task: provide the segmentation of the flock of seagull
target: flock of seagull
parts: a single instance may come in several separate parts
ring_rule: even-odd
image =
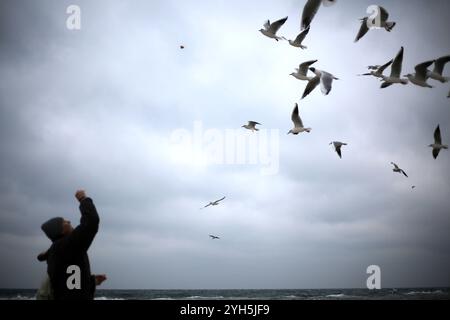
[[[406,85],[410,83],[420,87],[433,88],[427,81],[431,79],[444,83],[450,82],[450,78],[443,75],[444,67],[450,60],[450,55],[421,63],[415,66],[415,72],[401,76],[404,52],[404,47],[401,47],[395,58],[382,65],[372,65],[367,67],[369,71],[357,76],[372,76],[380,80],[382,89],[398,84]],[[302,49],[308,49],[303,43],[310,31],[312,22],[321,5],[326,6],[333,6],[338,0],[307,0],[302,13],[300,25],[300,32],[293,41],[277,34],[282,26],[287,22],[288,16],[271,23],[268,19],[259,31],[266,37],[279,41],[287,41],[291,46]],[[319,60],[312,60],[301,63],[290,75],[301,81],[308,81],[301,99],[305,98],[319,86],[323,95],[327,95],[331,92],[333,81],[339,79],[331,73],[311,67]],[[389,32],[393,30],[397,23],[389,20],[389,12],[381,6],[370,6],[374,11],[375,15],[361,18],[361,26],[354,41],[358,43],[371,29],[384,29]],[[296,103],[291,115],[294,127],[287,133],[295,135],[306,132],[311,132],[311,128],[305,127],[299,113],[298,103]],[[438,125],[434,133],[434,143],[429,145],[432,149],[432,154],[435,160],[442,149],[448,149],[448,145],[442,144],[440,126]],[[336,141],[330,143],[340,158],[342,158],[342,147],[347,145],[347,143]],[[262,124],[255,121],[250,121],[242,127],[253,132],[260,130],[255,126]],[[407,177],[407,173],[395,163],[391,162],[394,167],[393,172],[402,174]],[[224,198],[209,203],[205,207],[218,205]],[[390,75],[386,76],[383,72],[390,67]],[[220,239],[216,236],[210,235],[211,239]],[[315,76],[307,76],[310,70]],[[429,69],[434,63],[434,70]],[[450,98],[450,91],[447,97]]]

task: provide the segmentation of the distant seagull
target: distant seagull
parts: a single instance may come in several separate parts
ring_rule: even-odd
[[[318,61],[319,60],[312,60],[300,64],[298,69],[296,69],[296,73],[293,73],[289,74],[300,80],[308,81],[312,79],[314,77],[308,77],[307,75],[310,66]]]
[[[219,239],[220,239],[220,237],[213,235],[209,235],[209,238],[210,236],[212,240]]]
[[[382,76],[382,78],[384,82],[381,86],[381,88],[386,88],[392,85],[393,84],[400,84],[400,83],[404,85],[408,84],[408,80],[404,79],[401,79],[400,76],[402,68],[404,49],[402,46],[401,48],[394,60],[391,67],[391,73],[390,77]]]
[[[333,75],[327,72],[315,69],[316,68],[310,68],[310,70],[316,74],[316,77],[312,78],[308,83],[303,94],[302,99],[303,99],[307,96],[320,84],[321,86],[321,90],[324,95],[328,95],[332,88],[332,84],[333,80],[340,80]]]
[[[442,74],[446,63],[450,62],[450,56],[444,56],[435,60],[435,66],[433,71],[428,71],[427,76],[427,78],[431,78],[440,82],[445,83],[449,81],[450,79],[449,77],[444,77]]]
[[[340,158],[342,158],[341,148],[342,146],[346,146],[347,144],[348,143],[336,142],[331,142],[330,145],[333,144],[335,149],[335,150]]]
[[[360,76],[373,76],[378,78],[382,78],[384,70],[388,67],[393,63],[393,60],[390,60],[389,62],[381,66],[369,66],[368,69],[371,70],[373,70],[368,73],[358,75]]]
[[[294,110],[293,110],[291,118],[294,124],[294,128],[289,131],[288,134],[292,134],[297,135],[300,133],[304,132],[308,132],[308,133],[313,129],[309,128],[305,128],[303,125],[303,123],[299,115],[299,112],[298,105],[296,102],[295,106]]]
[[[369,25],[369,24],[374,27],[384,28],[385,30],[389,32],[395,27],[396,23],[394,22],[388,22],[389,15],[387,11],[387,10],[380,6],[377,6],[379,10],[377,15],[373,20],[369,20],[369,18],[367,17],[360,19],[362,21],[360,29],[354,41],[354,42],[358,42],[361,38],[365,36],[368,31],[370,30]],[[379,18],[379,22],[377,21]]]
[[[205,206],[203,207],[205,208],[211,206],[215,206],[219,205],[219,202],[225,199],[225,195],[224,197],[218,200],[211,202]]]
[[[307,46],[302,45],[302,43],[309,32],[310,31],[310,27],[308,27],[300,33],[296,38],[295,40],[288,40],[288,41],[291,46],[298,47],[302,49],[307,49]]]
[[[429,72],[428,67],[432,65],[434,63],[434,59],[430,61],[424,62],[420,64],[418,64],[415,68],[416,73],[412,74],[409,74],[405,75],[409,80],[412,83],[418,86],[430,88],[434,88],[426,82],[427,80],[427,73]]]
[[[284,39],[286,38],[277,36],[276,34],[283,24],[287,21],[288,17],[284,18],[276,21],[270,24],[270,20],[266,20],[268,21],[264,24],[264,29],[260,29],[259,31],[264,35],[277,41],[282,40],[286,40]]]
[[[182,45],[180,45],[180,49],[183,49],[186,48]]]
[[[249,130],[254,131],[259,131],[258,127],[257,129],[256,126],[257,125],[261,125],[260,123],[253,121],[248,121],[248,124],[247,125],[243,125],[242,127]]]
[[[414,189],[417,187],[415,186],[410,187],[413,189]]]
[[[336,3],[338,1],[336,0],[308,0],[304,7],[302,14],[301,21],[301,30],[304,30],[308,28],[314,18],[320,7],[321,3],[325,6],[330,6]]]
[[[399,173],[401,173],[407,177],[409,176],[405,173],[405,171],[398,167],[398,165],[392,162],[391,163],[391,164],[395,166],[394,167],[393,171]]]
[[[440,126],[438,125],[434,133],[434,140],[435,140],[434,144],[428,146],[433,148],[433,150],[432,152],[434,159],[437,159],[441,149],[448,149],[448,145],[446,145],[442,144],[441,134],[440,130]]]

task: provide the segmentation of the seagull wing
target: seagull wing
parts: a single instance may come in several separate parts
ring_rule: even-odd
[[[382,66],[380,66],[377,70],[378,73],[383,74],[384,70],[388,67],[393,63],[393,60],[390,60],[390,61]]]
[[[291,118],[293,122],[295,127],[297,128],[298,127],[302,128],[303,126],[302,120],[301,119],[299,115],[298,103],[296,105],[292,113],[292,114]]]
[[[318,86],[321,81],[321,77],[317,76],[315,76],[315,77],[308,81],[308,83],[304,91],[302,98],[303,99],[307,96]]]
[[[386,22],[388,20],[389,16],[389,14],[386,9],[380,6],[378,6],[380,11],[380,18],[382,22]]]
[[[294,41],[295,43],[300,44],[302,43],[306,36],[309,32],[310,30],[310,26],[307,27],[307,28],[298,35]]]
[[[261,125],[261,124],[255,121],[248,121],[248,125],[250,126]]]
[[[320,0],[308,0],[304,7],[301,19],[301,30],[303,30],[310,26],[311,23],[320,7],[322,1]]]
[[[271,24],[268,31],[272,32],[274,34],[278,33],[277,32],[286,21],[287,21],[288,17],[286,17],[282,19],[276,21]]]
[[[443,56],[445,57],[438,58],[435,62],[434,72],[439,74],[442,75],[445,65],[448,62],[450,62],[450,56]]]
[[[336,151],[340,158],[342,158],[341,148],[340,144],[339,146],[335,146]]]
[[[308,72],[310,66],[318,61],[319,60],[313,60],[305,62],[301,64],[300,63],[299,69],[299,73],[302,75],[306,76]]]
[[[404,174],[407,178],[408,176],[404,170],[401,170],[401,171],[403,174],[403,176]]]
[[[267,20],[264,24],[264,26],[265,30],[269,30],[270,26],[270,20]]]
[[[438,127],[436,128],[434,134],[435,144],[440,144],[438,145],[442,144],[440,128],[440,126],[436,126]]]
[[[420,64],[418,64],[415,68],[416,73],[415,77],[420,81],[421,81],[425,82],[427,78],[427,73],[429,65],[430,66],[434,63],[434,59],[430,61],[424,62]]]
[[[369,30],[368,25],[367,27],[367,22],[368,18],[366,16],[362,21],[361,26],[357,35],[354,41],[354,42],[358,42],[362,37],[364,37]]]
[[[332,84],[334,76],[326,72],[322,72],[320,78],[321,90],[324,95],[328,95],[330,92],[332,88]]]
[[[216,203],[221,201],[225,199],[225,195],[224,197],[220,199],[215,201]]]
[[[440,149],[436,148],[433,148],[433,151],[432,151],[434,159],[438,159],[437,158],[440,152]]]
[[[396,78],[400,78],[400,76],[402,68],[403,57],[404,51],[404,47],[401,47],[400,51],[399,52],[395,58],[392,65],[391,72],[391,77]]]
[[[204,208],[208,207],[212,204],[210,202],[208,205],[204,206]]]

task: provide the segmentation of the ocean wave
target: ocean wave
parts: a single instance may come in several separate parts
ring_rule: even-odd
[[[126,299],[120,298],[115,298],[103,296],[99,297],[95,297],[94,300],[124,300]]]
[[[324,297],[331,298],[341,298],[348,297],[344,294],[340,293],[341,294],[333,294],[327,295]]]
[[[441,290],[436,290],[434,291],[413,291],[405,293],[406,295],[410,295],[427,294],[441,294],[444,292]]]
[[[190,296],[183,299],[196,300],[205,300],[209,299],[211,300],[226,299],[222,296],[215,296],[211,297],[207,296]]]

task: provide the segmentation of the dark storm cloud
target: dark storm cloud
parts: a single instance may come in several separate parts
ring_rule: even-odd
[[[433,142],[433,131],[439,122],[445,143],[450,141],[450,121],[447,95],[449,87],[433,81],[434,90],[408,86],[380,90],[377,79],[354,77],[371,64],[384,63],[395,56],[401,45],[405,46],[404,74],[413,71],[415,64],[450,53],[448,37],[450,4],[445,1],[379,1],[398,24],[391,34],[381,30],[372,31],[357,44],[352,43],[370,1],[340,1],[333,7],[321,8],[313,23],[307,47],[301,54],[284,44],[277,45],[256,32],[265,20],[290,15],[282,30],[287,37],[298,33],[298,19],[304,1],[214,2],[111,1],[2,1],[0,5],[0,143],[2,147],[0,166],[0,255],[8,258],[0,273],[0,287],[36,287],[46,268],[34,262],[36,254],[50,245],[38,227],[49,217],[63,215],[75,223],[79,218],[73,192],[84,186],[93,197],[101,215],[101,230],[90,252],[94,272],[107,272],[110,288],[362,287],[365,283],[365,268],[370,264],[380,264],[386,286],[449,285],[449,246],[449,154],[444,150],[436,161],[427,145]],[[263,177],[255,167],[234,165],[176,165],[170,159],[172,132],[181,128],[193,132],[193,121],[202,121],[204,129],[237,129],[249,119],[260,121],[265,129],[280,129],[279,174]],[[299,99],[305,85],[287,76],[300,62],[319,58],[318,66],[339,76],[328,98],[316,92],[299,103],[302,119],[313,128],[312,134],[286,138],[293,106]],[[82,10],[82,30],[73,33],[65,28],[66,6],[78,3]],[[328,143],[334,140],[348,141],[341,161]],[[226,194],[227,199],[220,207],[201,211],[199,207]],[[409,179],[392,172],[390,161],[398,162],[409,174]],[[208,233],[219,233],[225,241],[208,243]],[[423,15],[439,17],[425,24]],[[180,152],[177,157],[190,157]]]

